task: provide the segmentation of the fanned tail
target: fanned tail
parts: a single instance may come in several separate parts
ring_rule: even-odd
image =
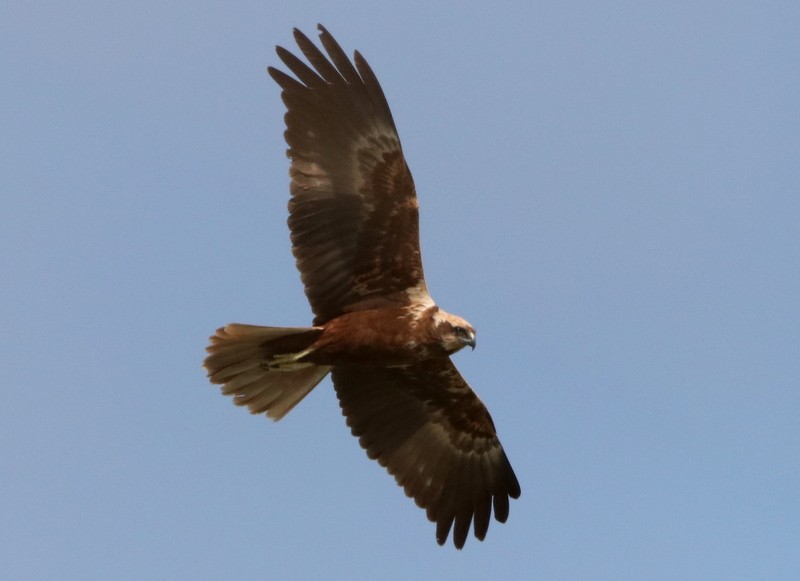
[[[246,405],[253,414],[266,413],[268,417],[276,421],[282,418],[314,388],[330,371],[330,367],[297,361],[311,351],[310,347],[323,331],[317,327],[286,328],[233,324],[218,329],[210,339],[211,343],[207,348],[208,355],[204,362],[210,382],[222,385],[223,394],[233,396],[235,405]]]

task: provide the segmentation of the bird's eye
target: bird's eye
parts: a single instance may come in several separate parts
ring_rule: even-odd
[[[459,326],[455,326],[454,329],[454,333],[458,336],[466,336],[467,334],[466,330],[463,327]]]

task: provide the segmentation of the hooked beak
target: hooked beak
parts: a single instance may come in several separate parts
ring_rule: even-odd
[[[472,350],[474,350],[476,346],[476,338],[474,334],[471,334],[468,339],[464,340],[465,345],[469,345],[470,346]]]

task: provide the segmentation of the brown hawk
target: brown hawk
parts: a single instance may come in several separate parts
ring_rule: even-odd
[[[212,335],[205,364],[210,379],[238,404],[278,421],[330,372],[347,423],[369,456],[382,464],[436,525],[436,540],[443,545],[452,527],[455,547],[462,548],[472,523],[475,537],[484,540],[493,508],[496,520],[506,522],[510,498],[519,498],[520,485],[499,441],[490,414],[451,362],[450,355],[466,346],[475,347],[475,329],[463,319],[439,309],[427,292],[420,255],[417,196],[387,101],[371,68],[357,51],[352,62],[329,33],[319,25],[320,38],[327,55],[297,29],[293,36],[310,66],[281,46],[276,53],[295,77],[271,67],[269,73],[282,89],[291,180],[288,221],[295,259],[315,318],[312,327],[284,328],[229,324]]]

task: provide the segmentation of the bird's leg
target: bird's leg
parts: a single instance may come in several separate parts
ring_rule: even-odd
[[[262,369],[269,371],[293,371],[304,368],[313,366],[313,363],[303,362],[297,361],[312,352],[314,350],[310,348],[296,353],[282,354],[277,354],[270,359],[262,361],[261,365]]]

